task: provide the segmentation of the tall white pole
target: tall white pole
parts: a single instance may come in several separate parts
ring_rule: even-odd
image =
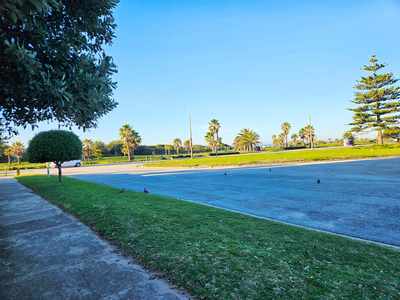
[[[191,155],[191,159],[193,159],[193,151],[192,136],[191,121],[191,116],[190,107],[188,106],[184,106],[184,108],[188,108],[189,110],[189,119],[190,135],[190,143]]]
[[[309,130],[310,144],[310,148],[313,149],[313,139],[312,135],[311,120],[311,114],[308,112],[301,112],[304,113],[308,113],[309,115],[309,126],[310,126]]]

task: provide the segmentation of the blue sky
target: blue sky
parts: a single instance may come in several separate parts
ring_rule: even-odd
[[[107,47],[107,54],[113,56],[119,72],[113,77],[119,84],[113,95],[119,106],[100,120],[98,128],[84,133],[76,128],[72,129],[82,139],[101,140],[106,143],[119,138],[118,131],[122,125],[129,124],[142,136],[142,144],[172,144],[174,138],[189,139],[188,110],[182,106],[190,106],[192,118],[193,144],[203,144],[209,121],[215,118],[221,123],[220,135],[225,143],[231,144],[237,133],[244,128],[254,129],[261,137],[263,143],[270,144],[272,134],[279,135],[282,122],[289,122],[292,128],[289,136],[308,124],[308,115],[302,111],[310,112],[318,139],[339,138],[350,128],[347,124],[352,121],[352,113],[345,108],[354,107],[349,101],[353,98],[354,86],[361,76],[367,76],[368,72],[360,70],[374,53],[380,62],[390,63],[383,72],[393,72],[396,78],[400,77],[400,1],[373,1],[264,1],[254,0],[186,1],[162,0],[143,1],[121,0],[115,11],[115,17],[117,25],[116,36],[112,47]],[[9,141],[21,141],[26,144],[39,131],[57,128],[57,123],[42,123],[36,131],[19,129],[20,134]]]

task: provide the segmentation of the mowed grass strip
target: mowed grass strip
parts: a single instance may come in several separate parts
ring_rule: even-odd
[[[275,164],[281,163],[300,162],[322,161],[351,159],[368,158],[373,158],[389,156],[400,156],[400,147],[386,148],[354,147],[352,148],[342,148],[310,150],[296,150],[257,154],[252,154],[227,156],[177,160],[171,161],[156,162],[145,164],[145,166],[154,167],[205,167],[239,165]]]
[[[153,271],[158,271],[168,278],[173,285],[184,288],[200,299],[371,299],[400,299],[400,250],[305,229],[167,197],[130,191],[121,194],[119,189],[66,177],[61,185],[56,176],[31,176],[16,178],[23,184],[45,198],[77,216],[102,236],[112,241],[119,246],[138,263]]]

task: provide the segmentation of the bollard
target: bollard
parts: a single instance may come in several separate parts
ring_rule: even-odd
[[[20,169],[17,169],[16,171],[16,175],[19,176],[20,176]]]
[[[373,154],[373,149],[371,147],[371,154]]]
[[[171,161],[173,162],[173,157],[171,157]]]
[[[5,174],[7,177],[7,165],[5,165]]]

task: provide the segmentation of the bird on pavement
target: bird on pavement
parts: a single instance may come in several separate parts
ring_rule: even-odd
[[[149,193],[146,189],[145,187],[144,189],[144,193]]]
[[[317,181],[318,185],[320,183],[320,179],[318,179]]]
[[[226,175],[226,173],[223,174]]]
[[[120,193],[124,193],[125,192],[125,188],[123,188],[120,192]]]
[[[271,171],[271,169],[268,170]]]

